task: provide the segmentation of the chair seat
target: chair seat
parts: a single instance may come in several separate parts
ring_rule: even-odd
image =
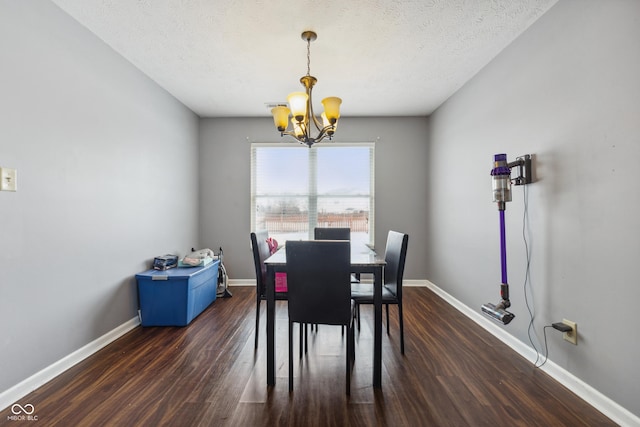
[[[373,284],[367,283],[351,283],[351,296],[353,300],[357,303],[364,303],[373,304],[374,294],[374,289]],[[386,286],[382,286],[382,299],[383,303],[388,302],[393,302],[397,301],[396,296],[387,289]]]

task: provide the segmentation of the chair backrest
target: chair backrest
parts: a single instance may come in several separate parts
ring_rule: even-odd
[[[337,325],[345,325],[349,323],[351,316],[350,255],[350,241],[317,240],[313,241],[286,241],[288,300],[289,319],[296,322]]]
[[[389,231],[386,244],[385,255],[386,266],[384,272],[384,285],[400,300],[402,297],[402,284],[406,257],[408,242],[408,235],[394,231]]]
[[[265,295],[266,289],[266,266],[264,263],[265,259],[270,256],[270,250],[267,241],[269,236],[267,230],[262,230],[251,233],[251,239],[254,261],[256,278],[257,290],[258,295]]]
[[[337,228],[316,227],[314,230],[314,240],[350,240],[350,228]]]

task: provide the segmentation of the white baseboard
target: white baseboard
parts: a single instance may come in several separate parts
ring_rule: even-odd
[[[255,287],[256,285],[256,280],[254,279],[228,279],[228,285],[229,287],[240,286],[251,286]]]
[[[422,280],[412,279],[406,280],[408,279],[403,279],[402,284],[403,287],[428,287],[428,286],[430,282],[427,280]]]
[[[570,390],[613,421],[623,427],[640,426],[640,418],[606,396],[549,359],[540,369],[544,371],[561,384]],[[427,287],[459,311],[465,315],[531,362],[534,363],[537,357],[535,350],[505,331],[494,322],[481,315],[478,310],[473,310],[431,282],[427,281]]]
[[[40,371],[28,378],[0,394],[0,411],[5,409],[13,403],[18,401],[26,395],[35,390],[70,368],[93,354],[122,336],[136,327],[140,324],[139,318],[135,317],[72,353]]]
[[[228,279],[228,287],[239,286],[256,286],[256,282],[255,279]],[[430,282],[427,280],[418,279],[414,280],[409,280],[405,279],[403,282],[403,286],[408,287],[428,287]],[[366,282],[366,280],[363,281]]]

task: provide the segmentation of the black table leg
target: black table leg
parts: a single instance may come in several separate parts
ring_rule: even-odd
[[[276,382],[275,379],[275,272],[271,266],[267,266],[266,286],[267,304],[266,322],[267,326],[267,384],[270,386],[274,386]]]
[[[374,280],[374,358],[373,387],[376,388],[381,388],[382,355],[382,291],[383,271],[383,267],[381,266],[375,269]]]

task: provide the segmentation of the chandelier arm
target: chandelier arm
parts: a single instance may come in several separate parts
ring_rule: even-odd
[[[304,143],[308,145],[309,141],[312,144],[317,141],[315,140],[317,139],[311,138],[304,130],[302,134],[298,134],[297,135],[295,131],[283,131],[279,133],[281,133],[281,138],[285,135],[291,136],[292,137],[296,140],[302,143]]]
[[[309,112],[307,108],[307,110],[305,119],[303,122],[299,123],[299,126],[302,131],[302,135],[296,137],[299,141],[304,142],[306,143],[312,139],[310,136],[309,128],[307,125]]]
[[[295,135],[294,131],[283,131],[279,133],[281,133],[281,137],[285,135],[291,136],[297,139],[296,135]]]
[[[311,114],[311,119],[313,122],[315,126],[317,131],[322,131],[324,127],[323,123],[321,123],[313,113],[312,109],[310,106]]]
[[[310,147],[314,144],[322,141],[326,138],[332,139],[332,135],[326,133],[334,127],[332,126],[327,126],[322,129],[316,138],[312,138],[304,132],[301,136],[296,135],[294,131],[284,131],[280,132],[282,138],[285,134],[292,137],[297,141]]]
[[[308,101],[308,106],[307,110],[308,114],[307,121],[310,125],[311,121],[313,121],[317,131],[321,131],[323,129],[324,125],[324,124],[319,121],[313,111],[312,91],[312,87],[308,87],[307,89]]]
[[[328,126],[321,129],[319,134],[318,135],[315,139],[315,142],[319,142],[321,141],[328,136],[331,140],[331,134],[330,136],[327,132],[334,126]]]

